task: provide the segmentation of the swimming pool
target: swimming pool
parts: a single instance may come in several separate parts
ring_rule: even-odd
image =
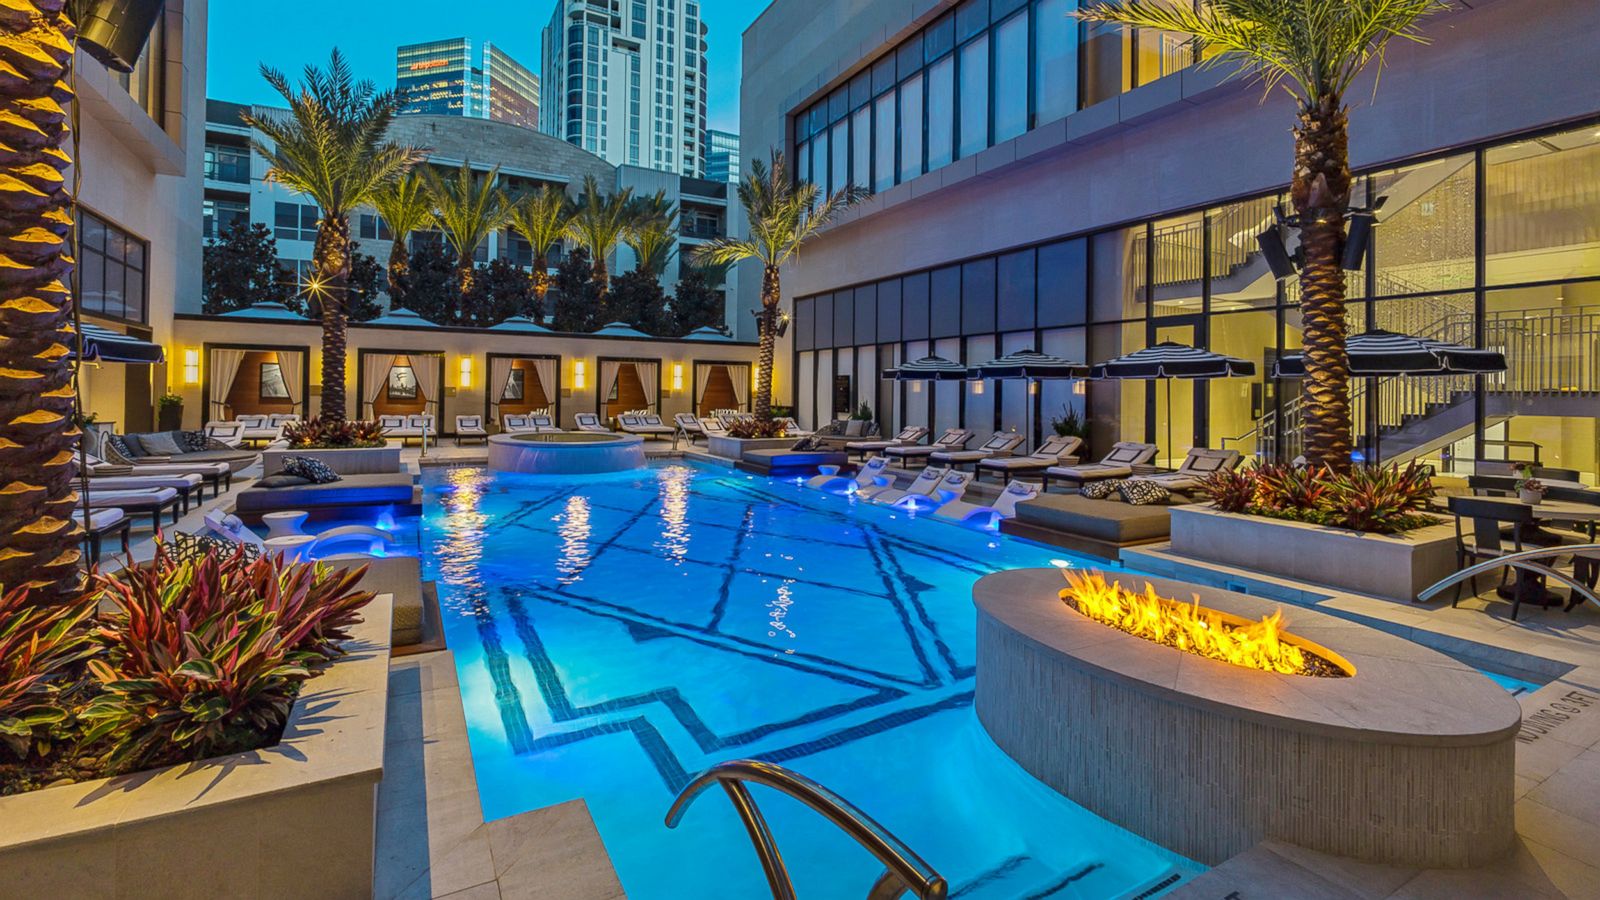
[[[765,881],[742,826],[720,791],[702,797],[675,831],[661,822],[678,788],[718,760],[755,756],[787,766],[836,790],[901,837],[949,880],[953,898],[1152,896],[1201,868],[1095,817],[1030,777],[990,742],[972,712],[975,623],[969,588],[983,573],[1071,558],[1056,549],[898,513],[776,480],[683,464],[656,464],[642,471],[578,481],[459,468],[427,471],[422,537],[427,577],[438,580],[449,645],[455,654],[484,814],[489,820],[580,797],[586,800],[630,898],[765,897]],[[802,897],[862,897],[880,869],[864,851],[787,797],[754,787]]]

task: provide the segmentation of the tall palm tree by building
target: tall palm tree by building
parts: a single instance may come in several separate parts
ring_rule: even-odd
[[[463,162],[452,176],[444,176],[432,168],[424,168],[423,174],[436,209],[436,219],[448,242],[457,255],[456,269],[460,288],[464,295],[472,284],[475,251],[498,229],[506,223],[511,208],[508,197],[499,185],[499,166],[480,176],[474,173],[469,162]]]
[[[73,57],[74,27],[59,2],[17,2],[0,3],[0,64],[0,93],[6,111],[0,118],[0,321],[0,484],[0,586],[32,586],[31,602],[47,603],[66,598],[80,584],[78,530],[74,517],[74,447],[80,434],[73,421],[75,399],[69,350],[74,341],[70,290],[72,199],[64,172],[73,162],[64,148],[70,133],[67,108],[73,98],[67,82]]]
[[[755,416],[763,422],[771,419],[772,372],[781,298],[781,267],[798,254],[803,246],[840,212],[867,197],[867,190],[851,184],[826,197],[816,184],[792,181],[782,152],[773,151],[770,167],[759,159],[752,161],[750,172],[736,188],[749,228],[749,238],[721,237],[695,249],[694,260],[699,265],[736,263],[754,259],[762,265],[761,307],[758,320],[759,350],[756,385],[753,399]]]
[[[594,176],[586,176],[582,193],[575,206],[568,233],[591,253],[594,280],[602,295],[609,289],[609,276],[608,259],[629,230],[633,210],[631,189],[623,189],[613,194],[603,194]]]
[[[266,140],[253,139],[254,148],[268,160],[267,178],[302,193],[317,203],[321,211],[313,252],[313,278],[308,295],[319,308],[323,336],[321,417],[341,421],[346,415],[347,284],[351,263],[349,215],[359,206],[371,203],[376,193],[425,158],[423,149],[386,141],[388,126],[404,101],[395,91],[378,91],[370,80],[357,81],[343,55],[335,48],[326,72],[308,64],[297,90],[280,71],[262,65],[262,76],[289,104],[289,115],[248,113],[242,117],[246,124],[260,132]]]
[[[402,306],[409,272],[409,256],[408,239],[411,233],[432,227],[436,223],[434,202],[420,175],[414,170],[401,176],[375,194],[372,199],[373,206],[391,231],[392,242],[387,270],[387,280],[392,306]]]
[[[1309,462],[1341,470],[1349,467],[1353,440],[1346,337],[1345,274],[1341,266],[1352,181],[1348,161],[1348,117],[1343,95],[1368,65],[1382,66],[1386,48],[1391,40],[1425,41],[1415,26],[1426,15],[1449,7],[1441,0],[1212,0],[1200,7],[1157,0],[1114,0],[1077,11],[1080,19],[1191,35],[1206,65],[1232,63],[1271,89],[1282,88],[1298,105],[1291,198],[1299,222],[1303,260],[1300,282],[1306,376],[1302,383],[1305,456]]]
[[[509,214],[510,225],[529,242],[533,257],[533,282],[539,308],[543,309],[543,302],[551,281],[548,260],[550,251],[567,233],[573,213],[573,205],[562,188],[542,184],[539,188],[524,195],[512,203]]]
[[[664,191],[658,191],[655,195],[635,198],[630,209],[628,228],[623,237],[624,242],[635,252],[637,270],[659,277],[666,269],[677,245],[679,212],[677,205],[667,200]]]

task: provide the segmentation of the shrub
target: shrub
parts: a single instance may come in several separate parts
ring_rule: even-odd
[[[1274,464],[1235,472],[1215,472],[1202,485],[1202,490],[1215,508],[1225,512],[1265,516],[1372,533],[1396,534],[1433,524],[1439,520],[1420,512],[1434,492],[1428,470],[1414,462],[1406,467],[1358,467],[1346,475],[1336,475],[1323,467],[1293,468]]]
[[[1063,403],[1061,414],[1052,418],[1052,428],[1058,436],[1067,437],[1077,437],[1086,442],[1089,436],[1089,424],[1079,411]]]
[[[735,422],[727,431],[731,437],[748,439],[753,438],[781,438],[786,436],[787,424],[777,419],[764,420],[752,419]]]
[[[380,424],[372,421],[336,421],[313,418],[305,421],[292,423],[285,428],[284,435],[291,447],[299,449],[329,449],[382,447],[386,444]]]
[[[250,560],[241,552],[228,556],[213,554],[180,563],[159,544],[151,564],[96,578],[97,596],[110,602],[115,610],[102,616],[97,633],[101,648],[88,668],[101,693],[79,713],[89,726],[83,735],[84,745],[103,751],[102,774],[112,774],[248,750],[268,744],[280,734],[299,687],[340,651],[338,645],[373,594],[355,589],[365,570],[332,570],[321,565],[288,563],[273,557]]]
[[[30,605],[26,586],[0,594],[0,756],[8,755],[19,760],[50,752],[50,727],[59,726],[68,719],[69,690],[79,668],[77,664],[95,651],[85,624],[95,607],[92,597],[81,597],[70,603],[54,606]]]

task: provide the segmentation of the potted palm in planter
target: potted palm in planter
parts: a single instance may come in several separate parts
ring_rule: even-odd
[[[157,431],[177,431],[182,429],[183,415],[183,400],[181,396],[169,391],[157,399]]]

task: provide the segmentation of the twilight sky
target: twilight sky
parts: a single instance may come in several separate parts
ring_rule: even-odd
[[[554,10],[554,0],[483,0],[441,4],[434,0],[276,0],[270,3],[229,0],[209,6],[208,97],[232,102],[282,104],[258,74],[262,61],[295,77],[308,61],[325,67],[330,50],[336,45],[348,56],[358,74],[387,89],[394,86],[395,48],[401,44],[464,36],[495,43],[520,62],[538,73],[540,34]],[[767,4],[765,0],[700,0],[701,14],[708,27],[709,127],[737,132],[740,35]]]

